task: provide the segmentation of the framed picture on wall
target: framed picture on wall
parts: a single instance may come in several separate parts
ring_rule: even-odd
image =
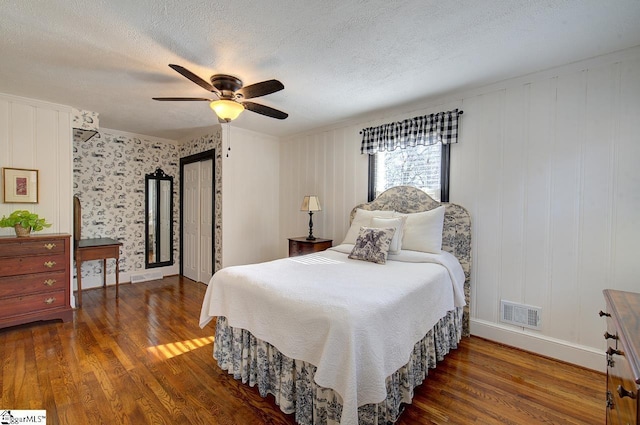
[[[10,168],[2,168],[3,180],[3,203],[38,203],[38,170]]]

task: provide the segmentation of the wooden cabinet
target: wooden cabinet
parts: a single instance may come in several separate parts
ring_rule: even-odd
[[[41,320],[60,319],[64,321],[71,321],[73,313],[70,303],[70,259],[71,252],[70,235],[62,234],[45,234],[26,237],[0,237],[0,328]]]
[[[314,240],[308,240],[304,237],[298,237],[296,238],[289,238],[289,257],[290,257],[308,254],[325,250],[332,246],[332,239],[325,239],[317,238]]]
[[[607,392],[606,396],[607,408],[607,424],[612,425],[625,424],[640,425],[639,410],[640,371],[640,294],[628,292],[611,290],[603,290],[607,311],[599,314],[607,317],[607,330],[604,336],[607,341]]]

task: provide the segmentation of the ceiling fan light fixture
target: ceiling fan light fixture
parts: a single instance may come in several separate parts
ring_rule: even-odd
[[[180,65],[170,64],[171,68],[189,80],[215,95],[216,100],[200,97],[154,97],[153,99],[159,101],[209,101],[211,109],[215,111],[219,121],[229,122],[235,119],[245,110],[272,118],[283,120],[287,118],[288,114],[268,106],[246,100],[264,96],[284,89],[284,85],[280,81],[273,79],[245,86],[241,80],[233,76],[225,74],[216,74],[210,77],[211,84]]]
[[[237,102],[230,100],[222,99],[211,102],[209,106],[216,114],[219,118],[228,122],[237,118],[245,109],[243,105]]]

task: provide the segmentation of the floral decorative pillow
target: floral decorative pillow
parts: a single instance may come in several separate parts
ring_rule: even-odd
[[[395,232],[395,228],[377,228],[361,227],[360,232],[357,238],[353,249],[347,258],[372,262],[380,264],[385,264],[390,246]]]

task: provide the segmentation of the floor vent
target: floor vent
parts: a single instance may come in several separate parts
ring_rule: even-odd
[[[161,272],[157,271],[149,271],[151,272],[140,273],[135,275],[131,275],[130,277],[131,283],[138,283],[153,280],[158,280],[163,278],[163,274]]]
[[[503,300],[501,300],[501,322],[538,330],[541,329],[541,315],[542,309],[538,307],[515,303]]]

